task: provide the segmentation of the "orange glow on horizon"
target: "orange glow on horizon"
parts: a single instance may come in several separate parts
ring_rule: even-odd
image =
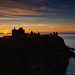
[[[34,30],[29,31],[31,30],[27,31],[29,30],[25,31],[25,33],[30,33],[32,31],[36,33],[40,32],[41,33],[51,33],[55,32],[62,33],[75,33],[75,31],[58,31],[60,30],[54,31],[56,30],[52,31],[44,31],[38,30],[40,31]],[[5,33],[3,34],[12,33],[12,31],[7,31],[9,32],[4,31],[6,32],[1,31],[0,33]]]
[[[45,26],[46,27],[42,26],[42,27],[37,26],[29,27],[30,26],[26,27],[28,26],[24,27],[22,26],[25,31],[25,33],[30,33],[32,31],[36,33],[40,32],[41,33],[50,33],[54,32],[63,33],[75,33],[75,28],[74,27],[70,29],[70,28],[63,27],[59,27],[58,25],[58,27],[54,26],[55,27],[49,26],[51,27]],[[8,34],[6,33],[12,33],[12,29],[13,29],[15,28],[13,27],[9,28],[10,29],[6,28],[2,29],[1,28],[0,33]],[[21,28],[19,27],[14,27],[17,29]]]
[[[66,24],[62,25],[64,24],[58,25],[60,24],[56,25],[58,24],[35,24],[37,23],[31,24],[29,24],[25,23],[27,24],[23,24],[19,25],[17,24],[13,25],[15,24],[9,26],[9,24],[7,25],[0,25],[0,33],[6,33],[4,34],[8,33],[12,33],[12,28],[13,30],[15,26],[15,29],[19,29],[20,27],[24,27],[23,28],[25,31],[25,33],[30,33],[32,31],[36,33],[40,32],[41,33],[50,33],[54,32],[63,33],[75,33],[75,25],[64,25]]]
[[[4,34],[7,34],[7,32],[4,32]]]

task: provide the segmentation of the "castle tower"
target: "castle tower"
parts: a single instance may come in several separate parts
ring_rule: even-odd
[[[19,38],[24,37],[25,33],[25,29],[24,31],[23,28],[19,28],[19,30],[16,30],[15,27],[12,31],[12,37],[14,37]]]

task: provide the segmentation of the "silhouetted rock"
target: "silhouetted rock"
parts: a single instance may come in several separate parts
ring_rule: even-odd
[[[73,55],[74,54],[70,49],[70,48],[65,45],[64,41],[61,37],[57,36],[58,37],[33,37],[17,38],[0,38],[0,68],[1,70],[0,75],[64,75],[66,68],[69,62],[68,61],[69,57]]]

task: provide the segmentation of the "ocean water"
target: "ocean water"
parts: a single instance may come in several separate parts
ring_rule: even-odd
[[[71,34],[65,34],[67,33],[63,34],[59,34],[59,36],[61,36],[64,40],[67,46],[74,48],[75,48],[75,33]],[[71,57],[70,56],[69,63],[69,64],[66,70],[65,75],[75,75],[75,58]]]
[[[3,33],[0,33],[0,37],[7,36],[12,36],[12,34],[10,33],[5,33],[7,34]]]
[[[59,36],[61,36],[64,40],[66,45],[70,47],[75,48],[75,33],[60,33]],[[75,58],[71,57],[70,56],[69,63],[69,64],[66,70],[65,75],[75,75]],[[8,33],[10,34],[0,34],[0,37],[7,36],[11,36],[13,34]],[[47,33],[40,33],[43,34],[49,34]]]
[[[75,33],[63,33],[58,35],[61,36],[64,40],[67,46],[69,46],[73,48],[75,48]]]

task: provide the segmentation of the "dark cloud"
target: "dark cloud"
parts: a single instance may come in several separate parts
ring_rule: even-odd
[[[68,5],[62,5],[64,6],[59,6],[63,8],[71,7]]]
[[[57,15],[61,13],[59,12],[63,12],[67,11],[67,9],[63,9],[61,8],[66,8],[71,6],[67,4],[71,1],[69,0],[18,0],[20,1],[14,0],[15,1],[11,0],[6,1],[8,0],[0,0],[0,15],[6,16],[10,17],[8,16],[22,15],[35,15],[33,16],[37,15],[41,15],[39,16],[44,15]]]

